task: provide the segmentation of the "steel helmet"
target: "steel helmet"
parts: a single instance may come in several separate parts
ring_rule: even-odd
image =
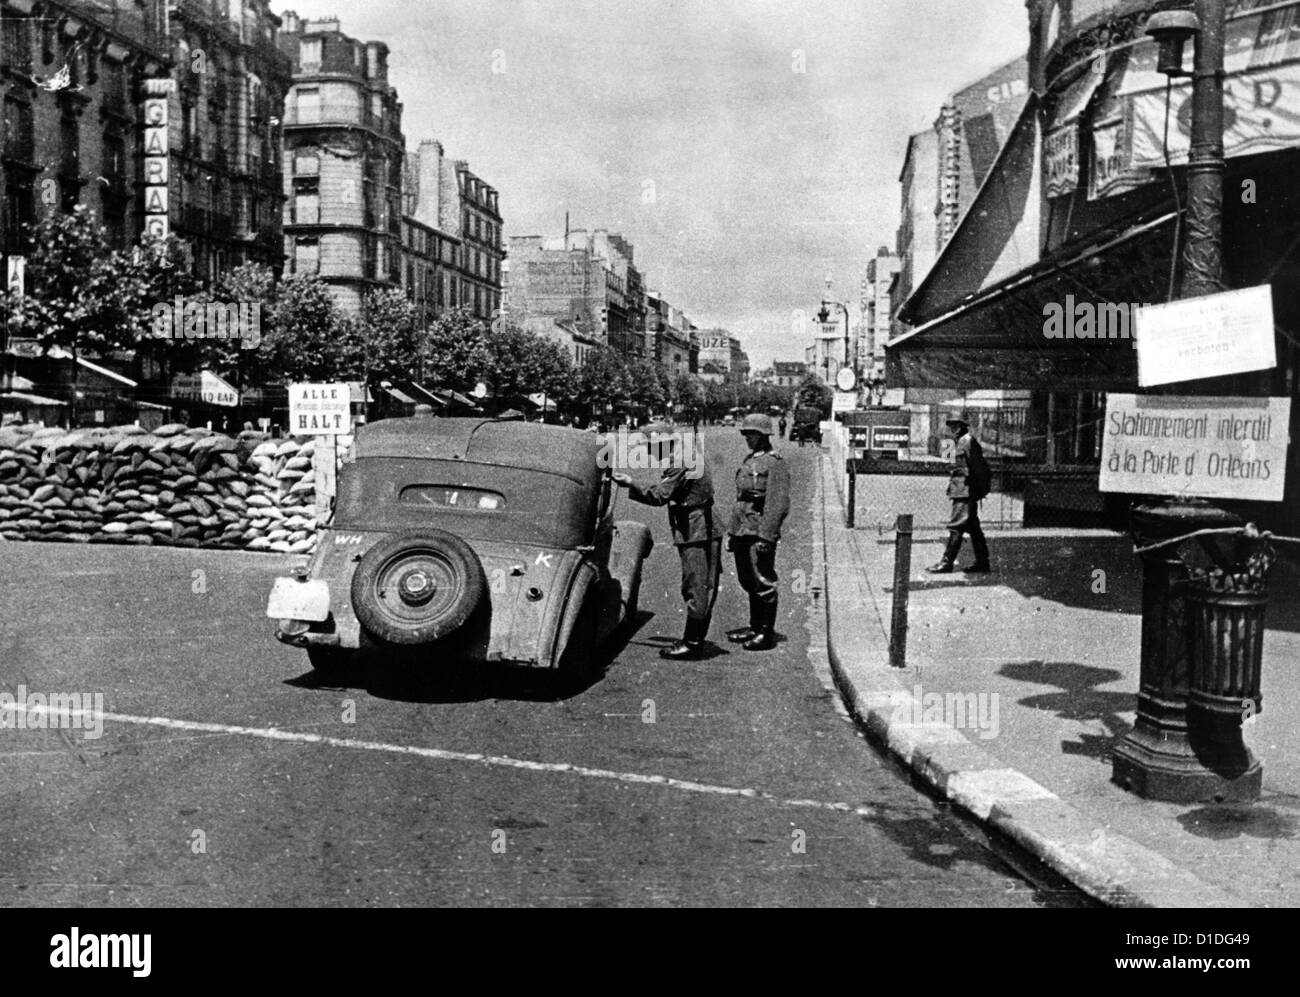
[[[750,432],[756,432],[768,436],[773,435],[772,420],[767,414],[753,413],[744,417],[740,429],[741,433]]]

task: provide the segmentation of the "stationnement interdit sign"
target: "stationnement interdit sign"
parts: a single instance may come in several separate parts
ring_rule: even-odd
[[[1109,394],[1105,413],[1099,491],[1261,501],[1282,501],[1284,488],[1291,398],[1168,396],[1141,396],[1130,394]]]

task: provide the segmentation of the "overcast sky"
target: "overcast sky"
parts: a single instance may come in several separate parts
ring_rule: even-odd
[[[756,368],[777,359],[802,359],[805,342],[791,334],[792,309],[815,310],[831,274],[834,296],[856,309],[863,270],[879,245],[894,246],[899,217],[898,176],[908,135],[932,125],[944,97],[1026,50],[1028,34],[1024,0],[365,0],[300,0],[273,4],[308,18],[338,16],[345,34],[390,45],[390,78],[404,104],[403,129],[410,149],[431,136],[499,191],[507,235],[561,235],[567,209],[574,228],[607,228],[630,238],[647,281],[702,327],[723,326],[742,338]]]

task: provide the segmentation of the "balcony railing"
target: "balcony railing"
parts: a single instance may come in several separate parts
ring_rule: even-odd
[[[286,105],[283,123],[287,127],[310,125],[353,126],[377,130],[381,129],[382,121],[367,108],[351,104],[334,102],[321,104],[296,104]]]

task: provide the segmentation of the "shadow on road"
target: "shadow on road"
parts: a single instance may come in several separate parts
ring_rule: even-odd
[[[600,647],[587,675],[579,682],[567,680],[555,671],[492,664],[467,665],[456,662],[432,662],[427,658],[415,660],[386,651],[362,650],[345,667],[325,673],[314,670],[285,681],[288,685],[309,689],[359,689],[381,699],[415,703],[467,703],[498,699],[541,702],[556,702],[573,698],[597,683],[636,635],[655,615],[642,609],[634,621],[619,628]]]

